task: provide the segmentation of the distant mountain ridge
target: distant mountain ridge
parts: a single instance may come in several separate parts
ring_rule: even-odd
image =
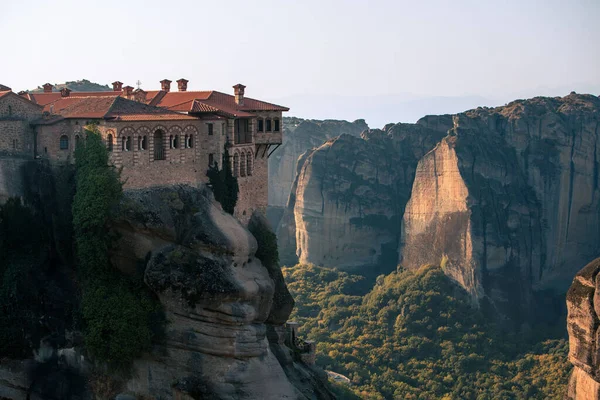
[[[111,91],[112,89],[107,85],[102,85],[98,83],[92,82],[86,79],[79,80],[73,81],[68,81],[64,83],[55,83],[52,91],[59,91],[63,88],[67,88],[73,91],[77,92],[100,91]],[[43,88],[40,86],[36,87],[38,88],[28,91],[34,93],[38,93],[43,92]]]

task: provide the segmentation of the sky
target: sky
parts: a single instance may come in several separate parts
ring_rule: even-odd
[[[369,124],[377,127],[387,122],[410,122],[427,113],[456,112],[479,105],[500,105],[513,99],[538,95],[565,95],[572,91],[600,94],[600,0],[447,0],[404,1],[400,0],[267,0],[160,1],[148,0],[53,0],[0,0],[0,37],[3,61],[0,65],[0,82],[16,90],[30,89],[47,82],[56,83],[84,78],[104,84],[118,80],[133,86],[139,79],[144,90],[158,89],[160,79],[189,79],[188,89],[232,92],[231,86],[239,82],[245,84],[247,96],[285,104],[291,108],[289,115],[311,118],[366,119]]]

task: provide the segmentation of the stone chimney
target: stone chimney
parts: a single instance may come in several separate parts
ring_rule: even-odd
[[[135,101],[145,103],[146,101],[147,92],[141,89],[136,89],[133,93],[134,99]]]
[[[131,99],[133,93],[133,89],[135,89],[131,86],[127,86],[123,87],[123,94],[125,98],[130,99]]]
[[[60,89],[61,97],[69,97],[71,90],[65,87],[64,87]]]
[[[43,89],[44,93],[51,93],[53,88],[53,85],[49,83],[47,83],[43,85]]]
[[[241,84],[236,84],[238,85],[233,86],[234,90],[235,100],[236,104],[243,106],[244,102],[244,96],[245,86]]]
[[[161,85],[161,90],[168,92],[170,91],[170,85],[172,81],[171,81],[167,79],[164,79],[160,81]]]
[[[116,81],[112,83],[113,89],[113,91],[117,92],[118,91],[122,91],[122,87],[123,83],[119,81]]]
[[[177,81],[178,87],[178,91],[183,92],[187,91],[187,84],[189,81],[183,78],[182,78],[178,80]]]

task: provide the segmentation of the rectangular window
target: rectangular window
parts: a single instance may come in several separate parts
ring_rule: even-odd
[[[258,127],[257,131],[259,132],[263,132],[264,128],[264,120],[261,118],[259,118],[258,121]]]
[[[213,133],[213,124],[211,123],[212,124],[208,124],[208,135],[213,135],[214,131]]]
[[[214,155],[215,154],[211,153],[209,155],[209,162],[208,160],[209,167],[212,167],[214,163]]]
[[[266,132],[271,132],[272,130],[271,123],[271,119],[266,119]]]
[[[280,128],[280,121],[279,119],[275,119],[274,122],[274,130],[275,132],[279,132]]]

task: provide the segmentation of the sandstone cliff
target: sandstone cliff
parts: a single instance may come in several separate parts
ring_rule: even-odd
[[[305,362],[304,351],[309,349],[286,341],[286,322],[294,303],[283,280],[280,268],[272,260],[265,266],[257,256],[257,239],[233,217],[223,212],[214,200],[210,189],[181,186],[126,191],[113,227],[119,235],[118,247],[112,253],[113,264],[128,274],[142,268],[145,283],[158,297],[164,308],[167,322],[165,342],[135,362],[129,374],[115,377],[113,386],[135,398],[189,399],[332,399],[324,372]],[[24,399],[29,386],[34,384],[28,379],[27,362],[0,362],[0,395],[17,400]],[[39,354],[49,354],[78,376],[87,376],[90,364],[83,349],[75,347],[70,349],[40,348]],[[254,215],[250,223],[251,227],[267,230],[266,221]],[[97,393],[94,386],[79,391]],[[62,353],[75,355],[63,361]],[[44,380],[50,382],[53,376],[45,374]],[[36,399],[57,398],[34,395]],[[38,380],[35,390],[42,390]]]
[[[600,355],[598,339],[600,332],[600,259],[596,259],[577,274],[567,294],[567,304],[568,314],[567,325],[569,336],[569,344],[570,350],[569,359],[574,366],[569,383],[566,399],[573,400],[600,400]]]
[[[488,300],[504,315],[519,317],[518,311],[530,310],[532,291],[548,289],[564,292],[578,266],[600,254],[600,231],[598,141],[600,118],[600,100],[596,96],[572,94],[563,98],[538,98],[516,101],[499,108],[480,108],[454,116],[454,128],[434,149],[419,161],[411,197],[404,213],[401,246],[401,264],[415,268],[425,263],[443,263],[446,273],[463,285],[471,294],[474,301]]]
[[[308,151],[300,157],[297,167],[298,171],[285,211],[278,229],[279,242],[283,263],[294,264],[294,252],[300,262],[340,268],[346,270],[359,268],[374,274],[394,268],[397,262],[397,250],[401,219],[405,205],[409,198],[417,162],[426,153],[441,139],[452,125],[450,116],[424,118],[416,124],[399,124],[386,126],[385,130],[375,130],[365,131],[360,138],[349,135],[342,135],[329,141],[317,148]]]
[[[360,133],[369,128],[364,120],[357,120],[351,123],[346,121],[330,120],[321,121],[315,120],[306,120],[298,118],[284,118],[284,129],[283,144],[269,159],[269,205],[275,207],[284,207],[287,202],[291,187],[296,175],[296,164],[299,156],[309,149],[320,146],[324,142],[343,133],[358,137]]]

